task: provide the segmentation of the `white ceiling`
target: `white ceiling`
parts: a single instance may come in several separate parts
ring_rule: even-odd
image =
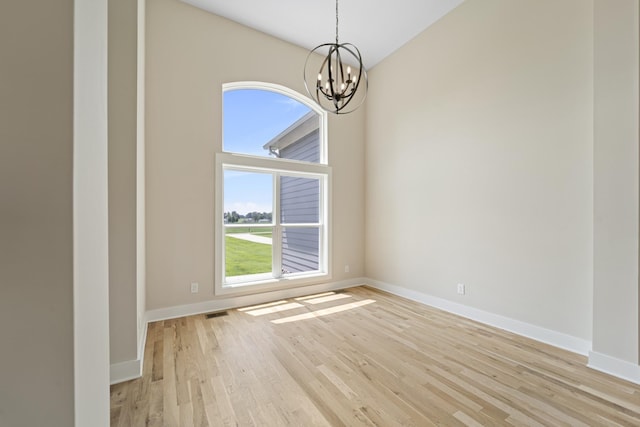
[[[339,4],[339,41],[352,43],[360,49],[366,68],[372,67],[464,1],[465,0],[341,0]],[[333,42],[335,38],[335,0],[181,0],[187,3],[303,47],[309,50],[322,43]]]

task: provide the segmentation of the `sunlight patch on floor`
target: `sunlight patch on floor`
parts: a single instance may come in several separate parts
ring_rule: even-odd
[[[298,315],[291,316],[279,319],[272,320],[271,323],[278,324],[287,323],[321,317],[345,311],[371,304],[377,302],[374,300],[368,299],[364,300],[355,302],[315,311]]]
[[[288,301],[286,300],[279,300],[281,301],[276,301],[247,307],[239,308],[236,310],[243,312],[254,310],[266,307],[269,307],[282,304],[288,303]]]
[[[351,295],[350,295],[342,293],[340,294],[335,294],[306,300],[303,302],[313,304],[318,304],[326,302],[333,301],[346,298],[351,298]]]
[[[293,303],[282,304],[249,311],[246,311],[246,313],[255,316],[259,316],[293,309],[303,307],[305,307],[301,304],[297,303],[293,302]]]
[[[336,293],[332,291],[328,291],[330,292],[326,292],[312,295],[308,295],[301,297],[295,298],[296,301],[305,301],[309,299],[312,299],[325,296],[333,295]]]

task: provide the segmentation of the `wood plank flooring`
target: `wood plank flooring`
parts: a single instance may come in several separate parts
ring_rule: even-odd
[[[640,386],[585,368],[587,358],[366,287],[357,287],[345,291],[291,299],[229,311],[227,316],[210,318],[200,315],[152,323],[148,330],[143,377],[111,387],[111,426],[479,426],[640,426]]]

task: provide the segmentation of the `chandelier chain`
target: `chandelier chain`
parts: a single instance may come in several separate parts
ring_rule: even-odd
[[[338,26],[339,22],[338,7],[338,0],[336,0],[336,44],[340,44],[338,42]]]

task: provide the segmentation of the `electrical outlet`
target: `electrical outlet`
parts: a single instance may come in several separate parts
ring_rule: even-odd
[[[465,285],[460,283],[458,284],[457,285],[457,293],[461,295],[465,295],[466,292]]]
[[[198,293],[199,289],[199,284],[196,282],[192,282],[191,285],[191,293]]]
[[[345,273],[349,273],[350,271],[350,267],[348,264],[344,266],[344,271]]]

